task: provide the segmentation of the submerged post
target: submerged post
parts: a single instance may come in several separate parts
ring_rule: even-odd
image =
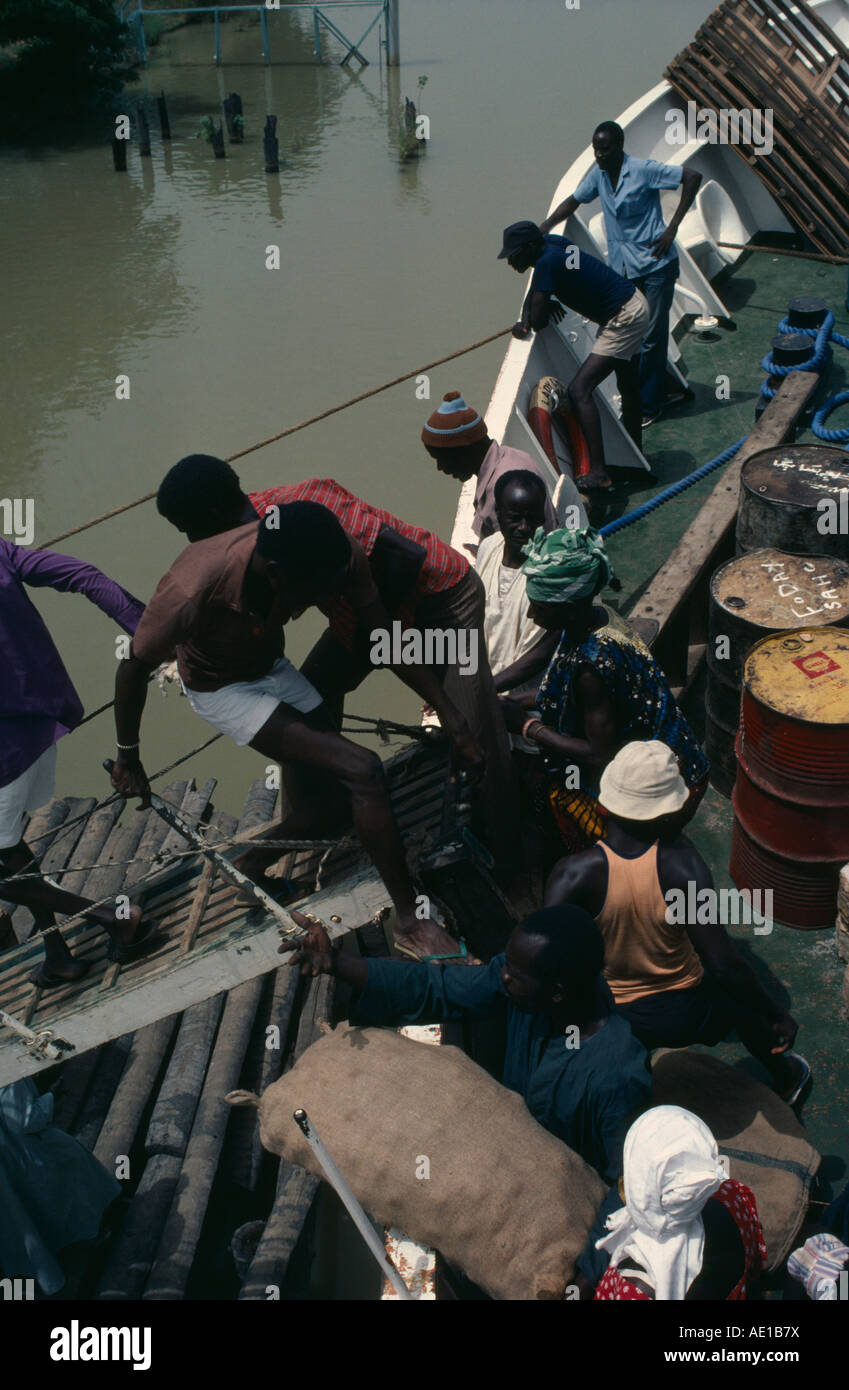
[[[323,59],[320,28],[319,13],[318,8],[313,8],[314,44],[314,55],[319,64],[323,64]]]
[[[270,174],[279,173],[279,147],[276,133],[277,115],[267,115],[263,134],[265,162],[265,173]]]
[[[241,96],[237,93],[232,93],[222,102],[228,133],[231,143],[243,143],[243,106]]]
[[[260,10],[261,28],[264,63],[269,64],[271,60],[270,53],[268,27],[267,10],[264,5]]]
[[[392,66],[398,66],[400,62],[399,15],[399,0],[385,0],[386,41],[387,49],[387,65]]]
[[[127,160],[126,147],[128,142],[113,136],[112,143],[113,158],[114,168],[116,172],[126,172],[127,166]]]
[[[137,106],[136,113],[140,156],[151,156],[150,131],[146,111],[142,106]]]
[[[161,94],[157,99],[157,104],[162,140],[171,140],[170,124],[164,91],[162,90]]]
[[[221,47],[220,24],[220,13],[217,8],[214,12],[215,46],[215,52],[214,61],[216,65],[221,65]]]

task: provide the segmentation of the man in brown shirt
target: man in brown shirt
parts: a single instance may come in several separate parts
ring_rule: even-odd
[[[124,796],[140,795],[149,805],[149,785],[140,758],[140,726],[150,672],[176,650],[180,678],[192,707],[222,732],[301,775],[286,783],[294,810],[269,833],[276,838],[307,838],[315,835],[317,819],[349,812],[356,832],[380,873],[399,916],[395,935],[418,955],[457,951],[456,943],[431,918],[417,918],[415,895],[378,757],[337,734],[319,693],[284,655],[283,625],[302,609],[284,595],[298,588],[270,582],[267,563],[257,551],[258,523],[252,523],[189,545],[161,581],[139,623],[128,658],[118,666],[115,705],[118,753],[112,783]],[[360,549],[326,508],[303,501],[286,509],[293,557],[308,537],[321,590],[346,594],[363,622],[373,628],[391,624]],[[482,758],[464,719],[446,698],[435,672],[412,666],[398,669],[403,680],[437,707],[459,763],[479,774]],[[241,867],[258,872],[280,855],[267,849],[245,857]]]
[[[766,991],[720,921],[710,870],[695,848],[677,841],[688,791],[673,752],[662,742],[653,740],[628,742],[608,764],[602,776],[599,797],[608,815],[605,837],[590,849],[560,860],[550,875],[545,894],[546,907],[569,904],[585,908],[596,920],[605,942],[605,975],[618,1009],[646,1049],[718,1044],[734,1028],[746,1048],[767,1070],[777,1091],[789,1104],[797,1101],[811,1074],[807,1062],[790,1048],[798,1029],[793,1017]],[[677,923],[674,895],[706,905],[693,916],[688,905],[685,922]]]

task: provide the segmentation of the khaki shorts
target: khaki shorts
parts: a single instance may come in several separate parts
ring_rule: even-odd
[[[642,340],[649,326],[650,314],[648,303],[641,291],[636,288],[633,296],[627,300],[615,316],[599,328],[593,349],[595,355],[608,356],[622,360],[629,360],[640,351]]]

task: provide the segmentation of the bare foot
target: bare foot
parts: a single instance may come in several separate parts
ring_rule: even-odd
[[[40,988],[47,989],[65,982],[74,981],[83,977],[88,971],[90,967],[90,962],[78,961],[70,957],[65,961],[50,963],[45,962],[30,974],[29,979]]]
[[[123,946],[131,944],[137,935],[142,919],[142,908],[135,906],[130,908],[129,918],[119,919],[113,914],[108,914],[104,917],[98,916],[97,920],[103,925],[116,945]]]

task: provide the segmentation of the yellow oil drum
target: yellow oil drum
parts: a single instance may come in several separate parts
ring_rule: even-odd
[[[714,787],[728,797],[736,777],[734,742],[738,725],[742,676],[745,659],[753,644],[766,635],[791,629],[803,622],[809,626],[849,626],[849,564],[829,556],[800,556],[769,548],[734,557],[715,571],[711,579],[708,616],[706,716],[705,749],[711,761],[711,780]]]
[[[849,630],[828,626],[796,629],[759,640],[744,663],[740,724],[735,747],[739,771],[732,798],[734,817],[730,871],[738,888],[773,890],[773,915],[778,921],[804,929],[834,926],[839,870],[849,858]]]

